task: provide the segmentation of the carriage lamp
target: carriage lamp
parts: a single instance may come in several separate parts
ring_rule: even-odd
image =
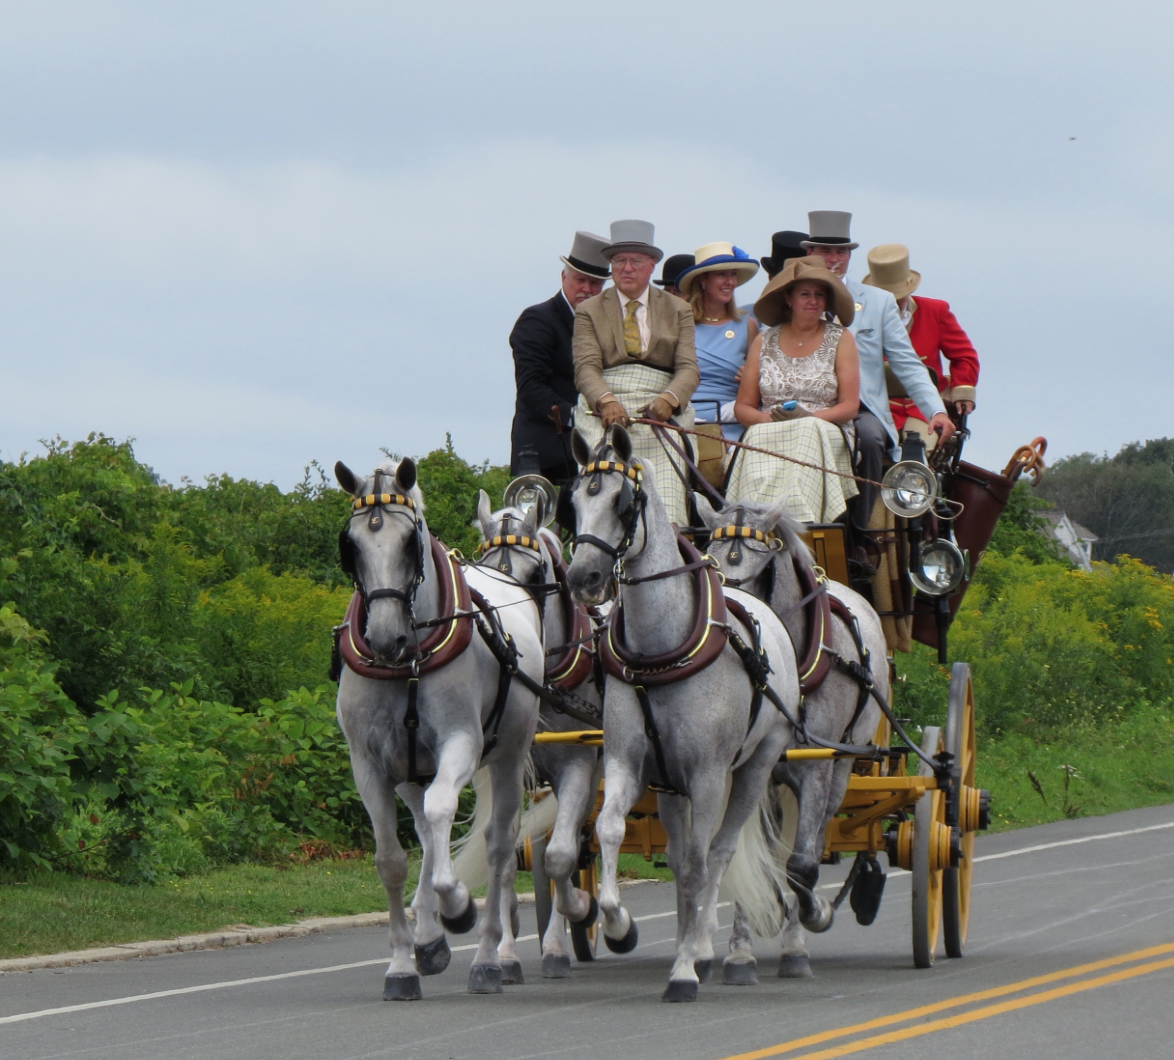
[[[558,497],[558,492],[554,485],[542,475],[528,474],[514,479],[509,483],[504,492],[503,499],[506,507],[516,507],[527,513],[533,509],[537,509],[537,525],[544,527],[549,526],[555,519]]]
[[[928,466],[918,461],[904,460],[895,464],[887,471],[882,480],[881,496],[884,504],[893,514],[905,518],[916,518],[929,510],[937,498],[937,478]]]
[[[954,543],[943,537],[922,543],[919,550],[919,562],[909,568],[910,579],[918,591],[926,595],[939,597],[951,595],[962,582],[966,574],[967,557]]]

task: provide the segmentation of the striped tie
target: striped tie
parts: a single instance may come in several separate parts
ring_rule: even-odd
[[[642,346],[639,328],[636,317],[636,310],[640,303],[636,300],[629,300],[626,304],[626,313],[623,324],[625,350],[630,357],[640,358],[642,353]]]

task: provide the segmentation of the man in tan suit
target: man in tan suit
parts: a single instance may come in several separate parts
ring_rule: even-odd
[[[573,342],[575,384],[590,410],[599,413],[604,429],[614,423],[630,424],[629,411],[613,391],[619,387],[608,381],[609,370],[632,364],[659,370],[665,376],[659,393],[650,393],[648,402],[635,411],[663,422],[686,406],[698,383],[692,314],[686,303],[650,285],[651,276],[663,253],[653,245],[654,226],[646,221],[626,220],[611,224],[611,242],[602,252],[611,262],[614,287],[582,302],[576,309]]]
[[[597,445],[612,424],[630,425],[630,413],[664,422],[671,417],[683,428],[693,427],[693,411],[689,401],[699,381],[694,345],[694,322],[689,304],[650,285],[651,275],[663,253],[653,244],[654,225],[637,219],[613,222],[609,245],[601,252],[610,262],[614,286],[583,302],[576,308],[572,350],[579,398],[574,421],[590,446]],[[635,425],[630,431],[634,452],[653,473],[657,489],[670,518],[682,526],[689,525],[688,497],[682,481],[685,468],[677,466],[647,425]]]

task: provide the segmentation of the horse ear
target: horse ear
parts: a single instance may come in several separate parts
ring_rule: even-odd
[[[343,490],[350,495],[353,496],[357,494],[359,486],[355,474],[341,461],[337,461],[334,468],[336,479]]]
[[[409,457],[404,457],[398,465],[396,473],[396,482],[399,488],[405,493],[409,492],[417,483],[417,468],[415,462]]]
[[[787,503],[785,498],[784,498],[771,507],[764,517],[764,526],[761,528],[769,532],[776,529],[787,513]]]
[[[537,505],[525,509],[522,525],[524,534],[531,537],[535,537],[538,531],[540,509],[541,505]]]
[[[626,464],[631,461],[633,449],[631,439],[625,428],[619,424],[615,424],[611,427],[610,442],[621,462]]]
[[[579,429],[575,428],[572,432],[572,452],[577,464],[581,467],[586,466],[591,460],[591,450],[585,438]]]
[[[485,489],[480,489],[477,507],[477,515],[481,528],[483,537],[487,540],[492,536],[492,510],[490,498]]]
[[[722,518],[719,512],[705,495],[695,491],[693,495],[696,509],[700,517],[707,527],[712,530],[722,523]]]

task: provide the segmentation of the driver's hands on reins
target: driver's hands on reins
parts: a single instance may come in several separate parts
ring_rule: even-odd
[[[947,441],[956,431],[956,427],[946,412],[940,412],[931,418],[928,424],[929,429],[939,433],[941,442]]]
[[[644,411],[649,418],[662,422],[666,422],[673,414],[675,410],[668,400],[663,397],[658,396],[651,402]]]
[[[623,404],[618,399],[610,398],[599,407],[599,413],[604,431],[617,423],[625,427],[630,426],[630,418]]]

